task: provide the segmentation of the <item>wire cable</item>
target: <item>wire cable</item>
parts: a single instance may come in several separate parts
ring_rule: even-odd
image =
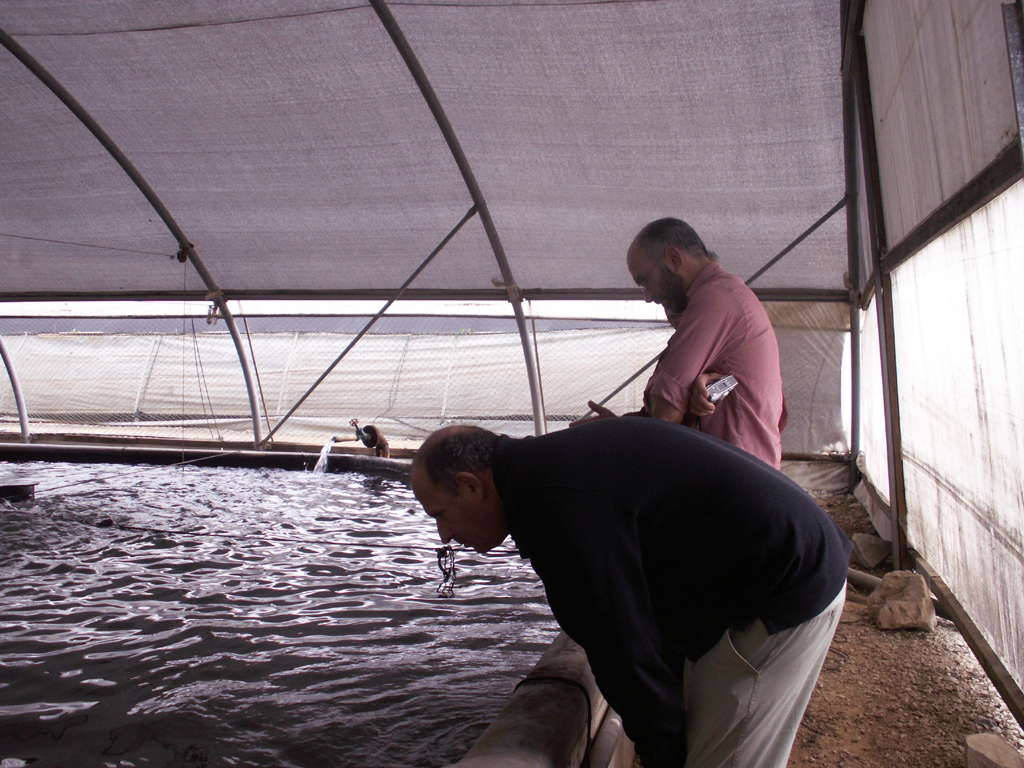
[[[263,408],[264,419],[266,420],[268,431],[272,428],[270,423],[268,410],[258,368],[257,362],[247,321],[247,318],[243,313],[242,318],[244,324],[254,372]]]
[[[208,385],[202,365],[195,325],[193,317],[191,324],[193,349],[199,387],[199,395],[204,417],[207,421],[207,427],[210,432],[211,437],[214,437],[214,430],[216,430],[216,439],[223,441],[223,437],[220,432],[215,413],[212,398],[209,393]],[[209,412],[207,412],[207,401],[209,401]],[[209,427],[212,421],[213,428]]]

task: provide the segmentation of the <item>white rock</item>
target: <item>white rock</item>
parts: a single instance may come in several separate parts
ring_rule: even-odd
[[[932,632],[936,625],[936,616],[930,593],[923,576],[909,571],[895,571],[886,574],[881,583],[869,597],[867,605],[870,615],[880,629],[918,629]]]
[[[892,544],[872,534],[856,533],[851,537],[854,545],[853,553],[856,560],[862,567],[872,569],[881,564],[892,552]]]
[[[996,734],[991,733],[969,735],[966,739],[966,768],[1024,768],[1024,759],[1018,751]]]

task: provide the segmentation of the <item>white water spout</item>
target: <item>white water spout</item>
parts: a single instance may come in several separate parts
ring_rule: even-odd
[[[326,472],[328,461],[328,456],[332,447],[336,441],[336,437],[332,436],[321,450],[319,458],[313,470],[313,474],[322,474]]]

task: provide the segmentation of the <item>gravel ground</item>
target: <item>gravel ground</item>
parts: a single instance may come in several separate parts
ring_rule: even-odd
[[[1018,750],[1024,750],[1024,733],[1005,705],[953,623],[939,618],[935,632],[879,630],[867,617],[864,605],[869,592],[849,587],[847,605],[814,694],[801,724],[789,763],[790,768],[830,766],[857,766],[861,768],[889,768],[896,765],[960,768],[965,765],[965,738],[974,733],[995,732]],[[822,496],[818,500],[847,534],[874,532],[864,508],[851,495]],[[888,559],[880,569],[868,572],[881,577],[892,566]]]

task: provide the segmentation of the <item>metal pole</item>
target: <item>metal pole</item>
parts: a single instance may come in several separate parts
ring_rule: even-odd
[[[781,259],[821,226],[840,210],[847,206],[848,200],[848,196],[844,196],[825,214],[821,217],[802,233],[779,253],[769,261],[749,278],[744,283],[749,286]]]
[[[534,416],[536,434],[542,434],[547,430],[542,410],[542,395],[532,353],[520,290],[516,283],[488,207],[464,152],[433,88],[416,56],[384,0],[369,0],[410,71],[437,123],[447,143],[480,216],[502,276],[501,287],[505,288],[514,313],[524,354]]]
[[[8,373],[14,395],[20,423],[22,442],[27,443],[31,442],[28,418],[22,390],[12,361],[4,344],[2,336],[0,336],[0,353]]]
[[[887,454],[892,535],[892,554],[894,569],[905,569],[909,562],[905,529],[906,505],[899,412],[899,403],[892,307],[892,285],[890,275],[883,272],[882,257],[886,243],[877,155],[874,138],[864,38],[858,37],[855,72],[863,158],[867,180],[864,191],[868,212],[869,241],[871,245],[880,354],[887,441]]]
[[[1004,4],[1002,8],[1013,91],[1018,131],[1018,143],[1024,157],[1024,13],[1021,0],[1017,1],[1011,4]]]
[[[855,294],[851,296],[850,311],[850,379],[851,383],[850,404],[850,457],[851,491],[860,478],[860,473],[857,467],[857,459],[861,451],[861,423],[862,399],[861,386],[862,376],[861,353],[861,309],[855,298]]]
[[[477,207],[473,206],[439,244],[414,271],[383,306],[367,323],[319,377],[270,431],[264,442],[268,442],[280,428],[298,409],[312,393],[326,378],[356,344],[380,318],[433,259],[447,244],[472,216],[477,213]]]
[[[861,236],[858,218],[858,171],[856,141],[857,123],[855,88],[852,76],[844,72],[842,87],[844,130],[844,148],[847,212],[847,240],[848,262],[850,337],[850,483],[851,491],[859,479],[857,460],[860,449],[861,394],[860,323],[860,302],[861,282],[859,249]]]
[[[251,411],[255,446],[261,443],[260,418],[250,363],[233,317],[222,292],[175,220],[151,187],[122,151],[92,117],[60,83],[4,30],[0,28],[0,42],[57,96],[94,136],[122,168],[161,218],[179,244],[178,259],[183,262],[188,259],[199,274],[208,290],[207,300],[212,300],[217,306],[228,327],[243,370]]]
[[[541,368],[539,354],[539,344],[537,334],[535,318],[530,304],[531,327],[533,342],[533,346],[539,389],[541,396],[541,411],[545,425],[547,421],[546,408],[543,399],[543,385],[541,373]]]

